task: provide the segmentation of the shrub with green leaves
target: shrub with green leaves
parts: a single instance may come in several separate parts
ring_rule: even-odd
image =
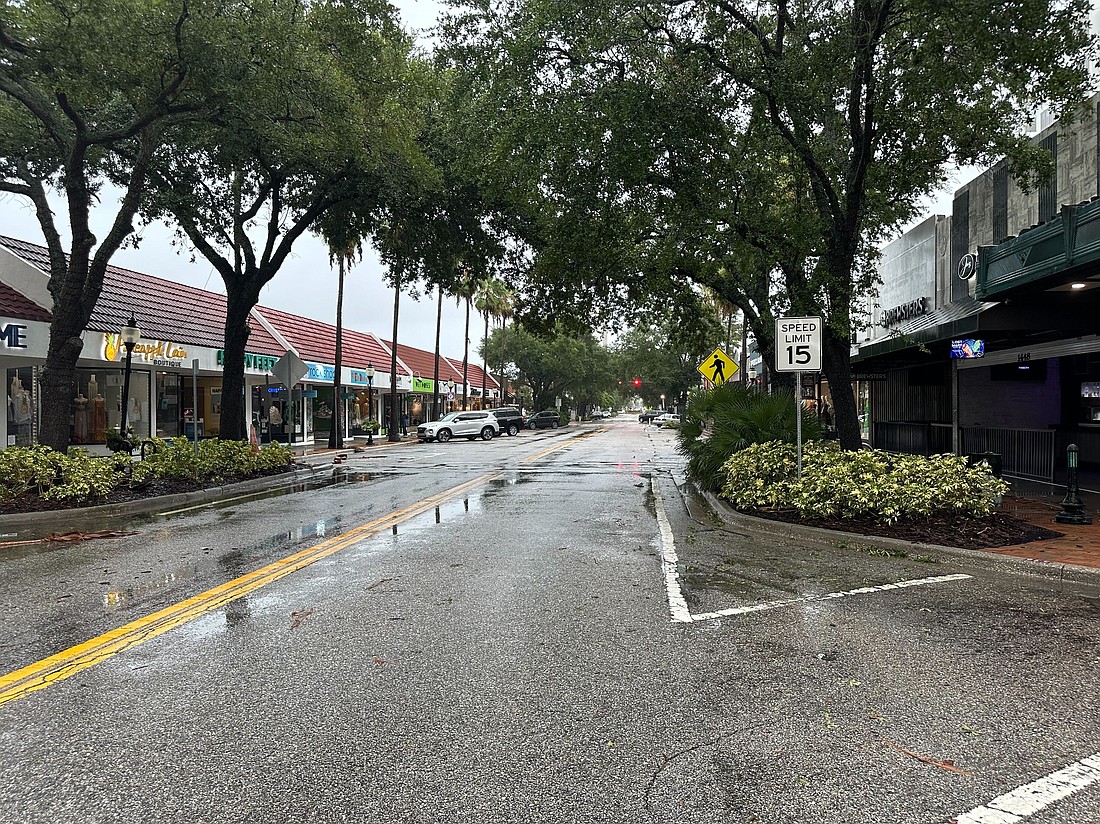
[[[792,393],[767,394],[754,387],[736,383],[726,383],[709,390],[695,390],[689,396],[684,420],[678,431],[678,450],[687,457],[688,475],[704,488],[713,491],[720,490],[724,481],[722,466],[731,455],[753,444],[778,440],[795,444],[797,430],[796,403]],[[803,440],[814,440],[821,436],[821,427],[815,416],[801,404]]]
[[[732,455],[721,468],[725,479],[720,494],[739,509],[768,508],[794,509],[806,517],[845,517],[870,516],[887,523],[941,513],[954,513],[980,517],[990,514],[1009,487],[984,465],[968,466],[965,457],[951,455],[917,456],[874,450],[842,451],[834,442],[811,442],[804,444],[802,478],[798,479],[796,446],[778,441],[750,446]]]
[[[200,442],[197,457],[193,444],[179,439],[169,442],[153,438],[157,451],[147,450],[145,460],[134,462],[128,454],[119,453],[109,457],[97,457],[80,448],[72,448],[66,453],[57,452],[44,446],[10,447],[0,451],[0,500],[11,500],[30,491],[46,499],[93,503],[105,498],[112,489],[123,484],[138,486],[158,478],[183,480],[198,484],[214,484],[243,479],[289,465],[294,460],[290,448],[279,443],[254,451],[248,443],[213,439]]]

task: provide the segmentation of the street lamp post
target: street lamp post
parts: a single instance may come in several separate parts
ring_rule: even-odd
[[[373,405],[373,391],[372,387],[375,370],[372,363],[368,362],[365,372],[368,384],[368,446],[373,446],[373,430],[374,426]]]
[[[133,349],[141,337],[140,331],[132,312],[126,324],[120,332],[120,339],[126,351],[120,427],[120,439],[128,439],[128,408]]]
[[[448,404],[450,403],[454,393],[456,385],[454,379],[449,379],[446,384],[448,392],[447,399]]]
[[[661,393],[660,397],[661,405],[661,410],[664,411],[665,409],[665,395]]]

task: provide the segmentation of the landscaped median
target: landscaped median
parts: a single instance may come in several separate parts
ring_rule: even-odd
[[[43,446],[13,447],[0,451],[0,513],[35,512],[110,504],[122,504],[140,499],[195,491],[256,478],[286,473],[293,468],[293,457],[289,448],[277,443],[257,449],[244,441],[200,440],[197,451],[193,443],[182,440],[151,439],[146,447],[144,459],[135,461],[130,455],[122,453],[107,457],[95,456],[80,448],[71,448],[64,454]]]
[[[971,467],[965,458],[952,455],[915,456],[868,449],[844,451],[834,442],[818,440],[822,430],[816,418],[791,394],[766,394],[749,387],[725,384],[714,389],[694,391],[689,398],[685,422],[678,432],[679,450],[687,459],[688,476],[705,491],[718,496],[740,512],[787,523],[944,546],[983,548],[1021,544],[1061,534],[1009,516],[997,508],[1010,487],[983,464]],[[802,473],[799,477],[796,446],[797,408],[803,436]]]

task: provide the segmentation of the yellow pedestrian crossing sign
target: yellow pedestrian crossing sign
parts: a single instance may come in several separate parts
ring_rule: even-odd
[[[720,385],[731,379],[738,370],[737,364],[720,348],[716,348],[712,354],[696,368],[700,374],[714,385]]]

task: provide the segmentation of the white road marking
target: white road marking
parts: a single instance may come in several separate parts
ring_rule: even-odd
[[[903,581],[895,583],[863,587],[847,591],[835,592],[819,595],[808,595],[797,598],[766,602],[759,604],[691,615],[690,620],[697,621],[744,614],[775,609],[794,605],[890,590],[907,588],[909,587],[968,579],[973,576],[962,574],[952,574],[927,578]]]
[[[655,508],[661,539],[661,559],[672,622],[692,622],[692,617],[681,590],[678,575],[677,565],[678,561],[676,553],[673,533],[665,511],[658,487],[657,480],[654,476],[651,480],[651,488],[654,496]]]
[[[1100,780],[1100,751],[1028,784],[1021,786],[953,819],[958,824],[1017,824],[1054,803]]]

